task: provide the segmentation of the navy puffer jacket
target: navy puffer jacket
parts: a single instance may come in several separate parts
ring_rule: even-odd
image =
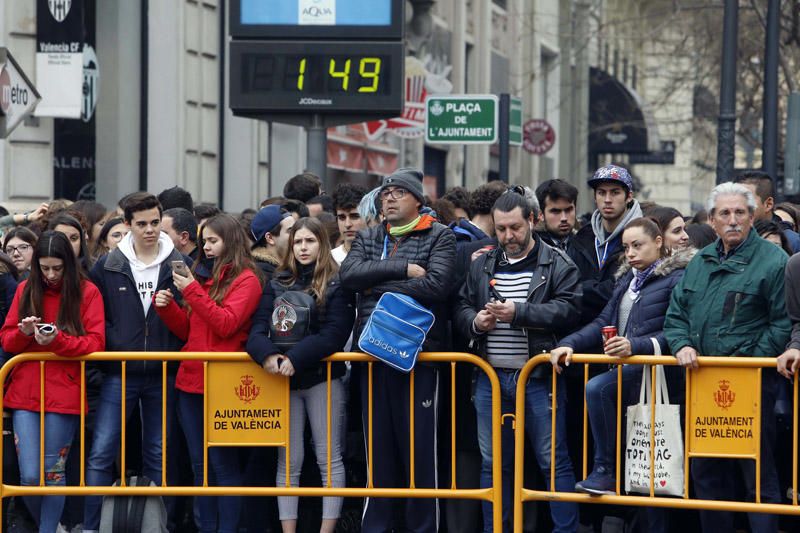
[[[636,355],[651,355],[655,353],[654,339],[660,344],[662,354],[669,354],[669,346],[663,334],[663,327],[672,290],[682,277],[686,266],[696,252],[694,248],[679,252],[663,261],[641,288],[638,299],[634,303],[630,312],[625,337],[630,340],[632,353]],[[634,274],[628,264],[624,261],[617,273],[617,282],[611,298],[598,317],[578,331],[561,340],[559,346],[570,347],[577,353],[602,353],[602,329],[605,325],[618,327],[619,303],[627,291]]]

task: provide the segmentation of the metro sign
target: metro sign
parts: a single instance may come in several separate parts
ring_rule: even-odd
[[[0,138],[4,138],[28,116],[33,112],[41,97],[27,77],[13,58],[6,48],[0,48],[0,117]]]

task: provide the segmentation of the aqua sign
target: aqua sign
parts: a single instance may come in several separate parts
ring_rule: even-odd
[[[425,134],[426,142],[438,144],[493,144],[497,141],[498,133],[498,98],[494,95],[456,95],[452,96],[431,96],[426,99],[425,107],[426,111],[426,121]]]

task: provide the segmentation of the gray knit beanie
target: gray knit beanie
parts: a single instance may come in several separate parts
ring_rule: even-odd
[[[390,175],[383,178],[381,187],[381,191],[390,186],[400,187],[410,192],[421,204],[425,204],[423,187],[422,183],[423,177],[423,173],[417,169],[409,168],[400,168]]]

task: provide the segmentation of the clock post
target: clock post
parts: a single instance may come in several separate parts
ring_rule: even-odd
[[[327,182],[327,127],[399,116],[402,112],[404,99],[404,0],[285,0],[279,3],[270,3],[259,0],[233,0],[231,4],[230,27],[230,105],[233,115],[303,126],[307,133],[307,168],[321,177],[328,191],[334,185]]]

